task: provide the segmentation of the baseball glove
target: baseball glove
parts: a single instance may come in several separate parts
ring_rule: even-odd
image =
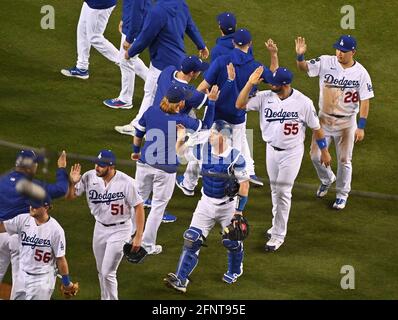
[[[242,241],[246,239],[248,237],[249,233],[249,226],[248,221],[245,217],[241,215],[235,214],[232,220],[231,219],[231,224],[224,228],[223,233],[222,232],[223,239],[228,239],[232,241]]]
[[[63,296],[67,299],[72,298],[70,297],[76,296],[79,291],[79,284],[78,282],[72,283],[71,281],[71,285],[67,287],[65,287],[62,283],[60,289]]]
[[[138,251],[132,251],[132,244],[128,243],[125,243],[123,247],[123,251],[126,258],[130,263],[136,263],[134,264],[141,263],[147,254],[147,251],[141,246]]]
[[[233,176],[226,181],[224,189],[225,193],[226,196],[231,197],[235,197],[238,193],[240,186],[240,185],[237,179]]]

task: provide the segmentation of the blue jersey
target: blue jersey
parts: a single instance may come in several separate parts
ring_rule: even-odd
[[[221,89],[220,95],[216,103],[216,109],[215,120],[224,120],[232,124],[237,124],[244,123],[246,118],[246,111],[235,108],[237,98],[240,92],[246,84],[250,76],[256,68],[263,65],[255,60],[252,54],[244,52],[237,48],[235,48],[230,53],[230,54],[218,57],[210,66],[204,76],[205,79],[211,86],[217,84],[221,88],[227,87],[223,90]],[[227,66],[231,61],[234,66],[236,74],[235,80],[233,81],[234,85],[228,85],[228,81]],[[267,74],[271,74],[271,71],[265,66],[262,78],[265,79]],[[251,92],[253,93],[258,89],[254,87]]]
[[[216,40],[216,44],[212,49],[210,53],[211,62],[212,62],[217,58],[220,56],[229,54],[234,48],[233,40],[234,34],[228,34],[230,35],[225,35],[220,37]],[[251,46],[248,52],[249,53],[253,55],[253,51]]]
[[[141,151],[141,157],[139,161],[169,173],[174,173],[177,171],[178,163],[176,152],[176,125],[181,124],[186,128],[194,131],[198,131],[202,128],[202,124],[201,120],[195,119],[190,117],[186,114],[179,113],[173,114],[169,114],[164,112],[158,107],[151,106],[143,115],[136,126],[136,136],[142,138],[146,134],[145,143]]]
[[[14,171],[0,179],[0,221],[11,219],[20,214],[29,212],[30,202],[29,198],[17,192],[15,186],[22,179],[28,179],[23,173]],[[68,175],[65,169],[58,169],[56,173],[56,183],[52,184],[47,184],[35,179],[33,182],[43,187],[52,199],[61,197],[65,195],[68,189]]]
[[[157,84],[157,89],[153,105],[155,106],[159,106],[161,101],[166,94],[169,88],[174,85],[183,87],[191,93],[189,98],[185,102],[185,107],[179,112],[188,114],[192,109],[192,108],[199,109],[207,103],[207,96],[203,93],[196,90],[196,88],[190,85],[186,82],[182,80],[176,79],[176,74],[178,71],[175,66],[169,66],[162,71],[158,79]]]
[[[85,0],[85,1],[90,8],[95,9],[107,9],[116,5],[117,1],[118,0]]]
[[[124,0],[123,2],[122,19],[123,23],[122,27],[122,31],[126,36],[126,42],[133,43],[135,39],[138,35],[141,30],[146,16],[152,4],[151,0]]]
[[[153,66],[161,71],[168,66],[172,65],[179,67],[185,56],[184,34],[186,33],[192,40],[199,50],[205,48],[205,44],[192,18],[185,0],[158,0],[150,9],[145,19],[142,29],[137,38],[134,42],[128,53],[130,58],[142,52],[145,48],[149,47],[150,59]]]
[[[239,183],[248,180],[249,178],[246,168],[246,164],[244,159],[240,152],[236,149],[229,147],[222,154],[218,154],[213,153],[212,147],[209,143],[205,143],[203,146],[197,145],[193,147],[192,152],[193,156],[200,162],[201,168],[203,190],[201,191],[208,197],[219,199],[226,197],[225,188],[227,183],[231,176],[234,176],[238,179]]]

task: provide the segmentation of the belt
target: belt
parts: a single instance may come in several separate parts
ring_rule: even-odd
[[[99,221],[98,221],[99,223],[106,227],[110,227],[120,225],[122,225],[126,223],[126,221],[121,222],[119,223],[109,224],[105,224]]]
[[[25,273],[31,276],[39,276],[48,274],[50,272],[44,273],[36,274],[25,271],[24,270]]]
[[[284,151],[287,149],[282,149],[274,146],[270,146],[276,151]]]
[[[227,204],[235,200],[235,199],[236,198],[232,197],[227,200],[221,203],[217,204],[219,206]]]
[[[341,115],[331,114],[326,114],[333,117],[337,118],[341,119],[339,118],[344,118],[348,116]]]

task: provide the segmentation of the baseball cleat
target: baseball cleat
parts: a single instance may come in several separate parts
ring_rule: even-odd
[[[167,287],[172,288],[179,292],[184,293],[186,292],[187,286],[189,281],[187,278],[184,283],[173,273],[169,273],[165,279],[164,277],[165,284]]]
[[[325,197],[328,192],[328,191],[332,184],[336,181],[336,177],[334,176],[331,183],[326,185],[325,184],[321,184],[318,189],[316,195],[318,198],[322,198]]]
[[[234,273],[232,273],[228,271],[223,275],[222,281],[223,280],[225,282],[229,284],[231,284],[237,281],[238,277],[238,275]]]
[[[265,236],[268,241],[271,240],[272,237],[271,232],[270,234],[267,230],[265,233]]]
[[[151,208],[151,199],[147,199],[144,203],[144,205],[143,203],[144,208]]]
[[[167,212],[165,212],[163,216],[162,221],[164,223],[172,223],[176,221],[177,219],[177,217]]]
[[[333,206],[334,209],[341,210],[345,208],[346,204],[346,200],[341,198],[337,198],[334,203]]]
[[[265,247],[265,251],[268,252],[274,252],[278,250],[279,248],[284,242],[285,241],[274,238],[271,238],[266,244]]]
[[[264,185],[262,181],[255,175],[250,175],[250,182],[258,186],[262,186]]]
[[[149,255],[157,255],[161,253],[162,251],[162,246],[160,245],[155,245],[152,250],[147,253]]]
[[[82,79],[88,79],[89,77],[89,71],[86,69],[79,69],[76,67],[72,67],[74,68],[66,69],[62,69],[61,72],[64,75],[68,77],[74,77]]]
[[[135,134],[135,129],[133,125],[129,124],[122,126],[115,126],[114,129],[118,132],[122,134],[134,136]]]
[[[104,105],[105,105],[110,108],[117,109],[130,109],[134,106],[130,103],[126,103],[122,101],[117,98],[113,99],[108,99],[103,101]]]
[[[182,190],[185,195],[190,196],[194,196],[194,190],[191,190],[185,187],[183,184],[184,177],[181,175],[180,175],[176,177],[176,184],[178,188]]]

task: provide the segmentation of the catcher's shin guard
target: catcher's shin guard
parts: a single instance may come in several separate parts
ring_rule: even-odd
[[[244,256],[243,243],[242,241],[232,241],[228,239],[223,239],[222,242],[224,246],[228,249],[228,272],[226,273],[235,274],[239,277],[243,272],[243,260]]]
[[[177,268],[176,275],[181,281],[185,281],[195,268],[198,263],[198,257],[199,251],[204,239],[202,235],[202,231],[199,229],[194,227],[190,227],[189,229],[185,231],[183,236],[184,238],[184,242],[183,251],[180,257]]]

